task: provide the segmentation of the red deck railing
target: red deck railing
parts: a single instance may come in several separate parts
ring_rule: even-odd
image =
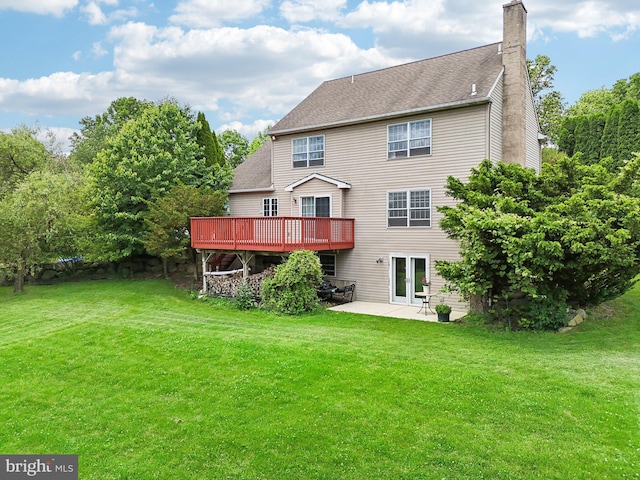
[[[348,249],[354,247],[354,220],[342,218],[308,217],[192,217],[191,222],[191,245],[195,248],[214,250],[236,250],[290,252],[295,250],[304,249],[317,251],[326,250]]]

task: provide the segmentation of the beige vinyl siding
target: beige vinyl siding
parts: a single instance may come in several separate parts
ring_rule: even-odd
[[[537,173],[540,172],[541,166],[541,151],[540,144],[538,140],[538,135],[540,131],[539,124],[531,90],[527,87],[526,112],[526,167],[535,169]]]
[[[229,204],[230,214],[233,216],[263,216],[263,198],[278,198],[278,214],[282,215],[281,211],[285,208],[284,203],[288,202],[288,195],[281,194],[277,195],[271,192],[256,193],[237,193],[229,195]]]
[[[437,275],[433,265],[436,260],[457,258],[458,247],[438,227],[440,215],[436,210],[436,206],[453,204],[452,198],[445,196],[444,187],[447,176],[452,175],[467,181],[471,167],[476,166],[487,154],[487,104],[429,114],[339,128],[316,133],[325,133],[325,166],[312,168],[291,168],[291,142],[288,136],[279,137],[273,144],[274,165],[273,174],[276,192],[282,192],[284,187],[313,173],[317,173],[350,184],[352,188],[344,191],[343,217],[355,218],[355,249],[338,253],[337,260],[337,279],[346,282],[357,282],[357,297],[360,301],[389,302],[389,257],[391,253],[424,254],[430,257],[429,271],[433,282],[432,291],[437,292],[444,283]],[[432,209],[432,226],[387,228],[387,191],[416,189],[431,189]],[[432,155],[387,160],[387,124],[432,118]],[[318,181],[313,180],[307,188],[316,192]],[[304,184],[294,190],[295,196],[303,191]],[[335,213],[337,206],[335,200],[331,205]],[[383,263],[375,263],[378,257],[383,257]]]
[[[502,158],[502,133],[503,111],[503,82],[504,78],[502,75],[497,82],[491,96],[492,102],[490,109],[490,124],[489,128],[490,132],[489,137],[490,159],[494,162],[499,162]]]

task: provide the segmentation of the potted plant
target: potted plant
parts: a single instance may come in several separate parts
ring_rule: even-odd
[[[450,319],[451,307],[448,305],[441,303],[442,304],[437,304],[435,308],[439,322],[449,322]]]
[[[422,284],[423,292],[429,292],[430,282],[428,281],[426,276],[423,276],[422,279]]]

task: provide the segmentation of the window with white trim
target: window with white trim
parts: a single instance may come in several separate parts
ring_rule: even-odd
[[[318,254],[322,270],[323,276],[327,276],[334,277],[336,276],[336,255],[328,254]]]
[[[431,227],[431,200],[430,196],[431,192],[428,188],[424,190],[416,190],[387,192],[387,213],[388,227],[414,227],[418,226]]]
[[[329,196],[316,196],[314,197],[311,196],[307,197],[301,197],[301,216],[310,217],[331,217],[331,200]]]
[[[263,216],[278,216],[278,198],[263,198]]]
[[[323,135],[317,136],[293,139],[292,142],[292,160],[294,168],[302,168],[314,166],[320,166],[324,165],[324,142],[325,138]]]
[[[431,119],[426,119],[412,122],[398,124],[388,125],[388,157],[389,159],[431,154]]]

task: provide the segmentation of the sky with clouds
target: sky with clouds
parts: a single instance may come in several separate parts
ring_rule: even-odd
[[[126,95],[154,101],[172,97],[196,111],[204,111],[212,128],[219,132],[232,127],[250,138],[284,115],[323,81],[501,41],[503,5],[507,0],[41,0],[0,0],[0,131],[24,124],[50,129],[63,141],[77,128],[80,118],[102,113],[113,100]],[[528,12],[528,58],[547,54],[558,69],[554,84],[570,105],[586,90],[612,86],[615,81],[640,71],[640,2],[636,0],[523,0]]]

